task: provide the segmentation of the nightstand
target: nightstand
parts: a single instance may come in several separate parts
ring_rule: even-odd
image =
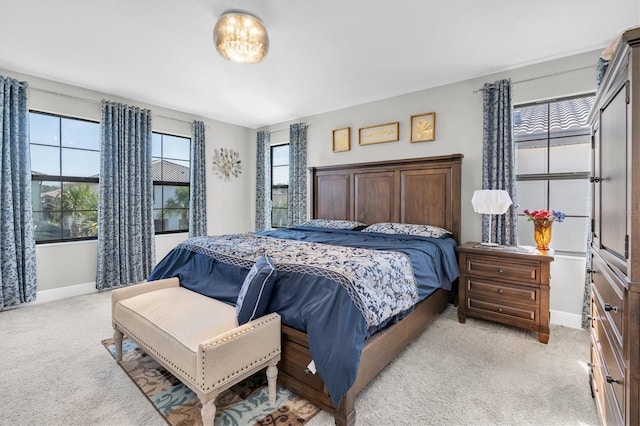
[[[457,248],[460,268],[458,318],[460,323],[464,323],[467,317],[475,317],[531,330],[538,333],[539,342],[547,344],[549,336],[549,298],[550,264],[554,259],[552,250],[546,251],[530,250],[519,247],[502,246],[494,247],[483,246],[476,242],[467,242]]]

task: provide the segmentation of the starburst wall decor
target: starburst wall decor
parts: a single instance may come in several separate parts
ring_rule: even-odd
[[[241,172],[241,161],[239,158],[239,153],[229,149],[221,148],[214,150],[213,163],[213,169],[217,177],[226,181],[231,181],[231,177],[237,177]]]

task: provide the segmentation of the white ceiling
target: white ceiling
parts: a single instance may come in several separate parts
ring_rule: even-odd
[[[256,128],[560,57],[604,47],[624,29],[640,23],[640,0],[269,0],[0,0],[0,68],[42,77],[143,102],[251,128]],[[234,64],[219,57],[213,45],[212,30],[218,17],[228,10],[246,11],[262,19],[270,35],[270,50],[264,63],[248,65]]]

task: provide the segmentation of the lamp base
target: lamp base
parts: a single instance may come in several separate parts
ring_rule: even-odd
[[[496,247],[500,245],[499,244],[490,242],[481,242],[480,245],[492,247]]]

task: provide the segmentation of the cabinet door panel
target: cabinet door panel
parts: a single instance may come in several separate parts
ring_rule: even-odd
[[[608,105],[601,110],[600,143],[600,164],[601,168],[600,197],[600,225],[601,229],[600,242],[602,248],[620,258],[624,259],[625,247],[627,200],[626,201],[627,190],[626,186],[627,176],[626,152],[627,144],[627,106],[625,85],[620,90]]]

